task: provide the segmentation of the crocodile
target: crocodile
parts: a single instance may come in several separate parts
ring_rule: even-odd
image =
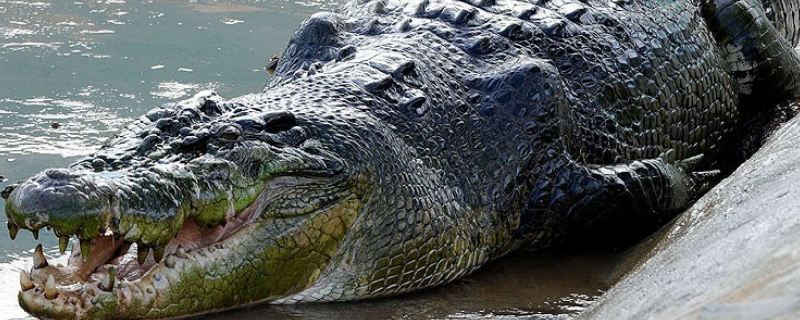
[[[800,39],[800,4],[792,0],[374,0],[346,3],[338,11],[317,13],[301,24],[273,67],[275,72],[263,91],[227,100],[210,90],[154,109],[123,128],[95,153],[66,168],[49,169],[3,190],[11,239],[23,228],[37,236],[42,227],[56,233],[62,254],[73,240],[68,266],[49,264],[40,244],[33,253],[33,268],[20,273],[19,304],[34,316],[62,319],[144,319],[188,317],[258,304],[356,300],[397,295],[454,281],[507,254],[546,248],[586,233],[607,237],[651,230],[682,211],[720,179],[719,166],[745,119],[798,96],[800,61],[794,49]]]

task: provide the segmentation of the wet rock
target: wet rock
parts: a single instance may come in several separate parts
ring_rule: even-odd
[[[581,315],[578,319],[800,319],[800,216],[800,144],[800,118],[794,118],[779,129],[755,155],[655,237],[638,248],[639,257],[630,263],[635,267],[593,306]]]

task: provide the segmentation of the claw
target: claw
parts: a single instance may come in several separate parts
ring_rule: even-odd
[[[20,276],[20,283],[21,289],[22,291],[26,291],[31,289],[35,287],[28,273],[24,271],[21,271]]]
[[[673,149],[669,149],[659,155],[659,157],[664,163],[671,164],[675,163],[676,159],[676,151]]]
[[[712,170],[708,171],[691,172],[690,177],[696,186],[692,187],[698,192],[703,193],[709,190],[714,186],[714,182],[720,179],[721,173],[719,170]]]
[[[17,225],[10,221],[8,221],[7,224],[7,226],[9,230],[9,235],[12,240],[14,240],[18,234],[19,228]]]
[[[39,235],[39,231],[38,229],[36,230],[32,230],[32,233],[35,240],[38,240]]]
[[[686,172],[691,172],[695,170],[703,160],[704,158],[704,154],[700,154],[695,156],[681,160],[676,163],[677,166]]]
[[[116,275],[117,273],[115,267],[110,267],[104,277],[98,285],[99,288],[104,291],[110,292],[113,288],[115,283]]]
[[[39,244],[35,249],[33,260],[34,268],[36,269],[40,269],[45,267],[49,265],[43,253],[43,248],[41,244]]]
[[[67,236],[63,236],[59,237],[59,251],[62,256],[65,252],[69,241],[69,237]]]
[[[55,284],[54,276],[51,273],[48,278],[45,288],[45,297],[50,300],[55,299],[58,295]]]
[[[691,173],[691,177],[696,181],[703,181],[714,180],[718,178],[720,176],[721,172],[720,170],[712,170],[708,171],[703,171],[693,172]]]
[[[92,246],[91,240],[85,239],[80,239],[79,242],[80,242],[81,256],[84,262],[85,261],[89,258]]]

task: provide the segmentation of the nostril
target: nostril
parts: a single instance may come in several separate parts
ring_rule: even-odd
[[[19,184],[13,184],[8,186],[7,186],[1,191],[0,192],[0,197],[1,197],[5,200],[7,200],[10,195],[10,194],[15,188],[19,186]]]

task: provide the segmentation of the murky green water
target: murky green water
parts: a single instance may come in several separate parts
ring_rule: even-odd
[[[263,67],[271,54],[280,52],[298,23],[314,12],[335,7],[336,0],[146,1],[0,0],[0,169],[0,190],[12,181],[23,179],[47,167],[65,166],[80,156],[92,153],[105,139],[127,122],[155,106],[190,96],[198,90],[213,88],[226,98],[260,90],[269,78]],[[247,318],[340,319],[431,318],[472,319],[490,316],[501,318],[562,318],[583,308],[606,286],[600,275],[612,265],[606,256],[579,255],[575,256],[511,258],[492,265],[475,276],[445,287],[405,297],[364,302],[291,306],[266,306],[214,316],[219,319]],[[0,236],[0,318],[20,318],[28,316],[17,306],[16,297],[19,287],[19,270],[30,268],[32,251],[37,242],[44,245],[49,259],[67,260],[57,254],[57,242],[51,233],[42,232],[38,242],[25,230],[12,242],[3,226]],[[0,213],[0,223],[5,226],[5,215]]]

